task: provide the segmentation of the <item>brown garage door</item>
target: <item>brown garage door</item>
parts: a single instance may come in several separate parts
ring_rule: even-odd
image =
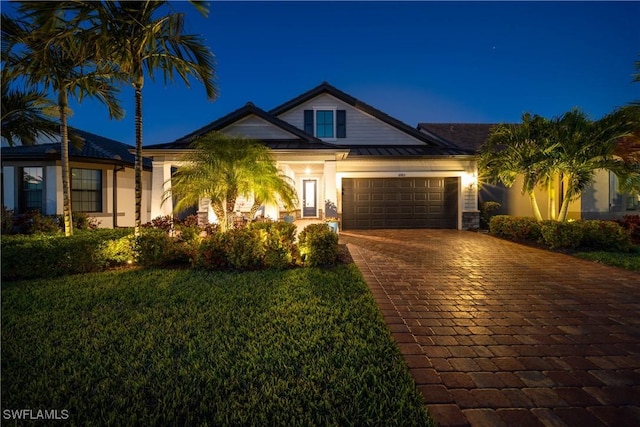
[[[457,228],[457,198],[458,178],[346,178],[342,180],[343,204],[342,229],[407,228]]]

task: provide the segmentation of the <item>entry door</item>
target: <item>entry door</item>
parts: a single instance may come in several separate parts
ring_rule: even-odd
[[[303,217],[313,217],[317,216],[316,192],[316,188],[317,182],[314,180],[303,180]]]

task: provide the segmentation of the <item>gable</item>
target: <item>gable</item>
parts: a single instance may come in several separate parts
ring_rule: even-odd
[[[370,114],[347,103],[327,93],[322,93],[313,98],[303,102],[277,116],[280,119],[300,129],[304,129],[304,111],[316,109],[333,109],[346,111],[346,138],[341,138],[333,142],[339,145],[424,145],[424,142],[375,117]]]
[[[254,139],[266,140],[297,139],[297,136],[257,116],[252,114],[237,121],[219,130],[227,135],[246,137]]]

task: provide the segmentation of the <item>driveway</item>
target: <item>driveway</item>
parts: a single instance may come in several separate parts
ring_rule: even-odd
[[[504,241],[485,234],[452,230],[377,230],[373,231],[341,232],[339,240],[347,244],[355,262],[363,274],[405,359],[432,417],[442,426],[640,426],[640,274]]]

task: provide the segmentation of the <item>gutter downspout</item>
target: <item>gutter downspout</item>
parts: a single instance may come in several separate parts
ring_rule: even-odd
[[[117,205],[117,173],[125,170],[125,167],[121,165],[122,166],[114,166],[113,172],[113,216],[112,220],[114,229],[118,227],[117,222],[117,216],[118,212]]]

